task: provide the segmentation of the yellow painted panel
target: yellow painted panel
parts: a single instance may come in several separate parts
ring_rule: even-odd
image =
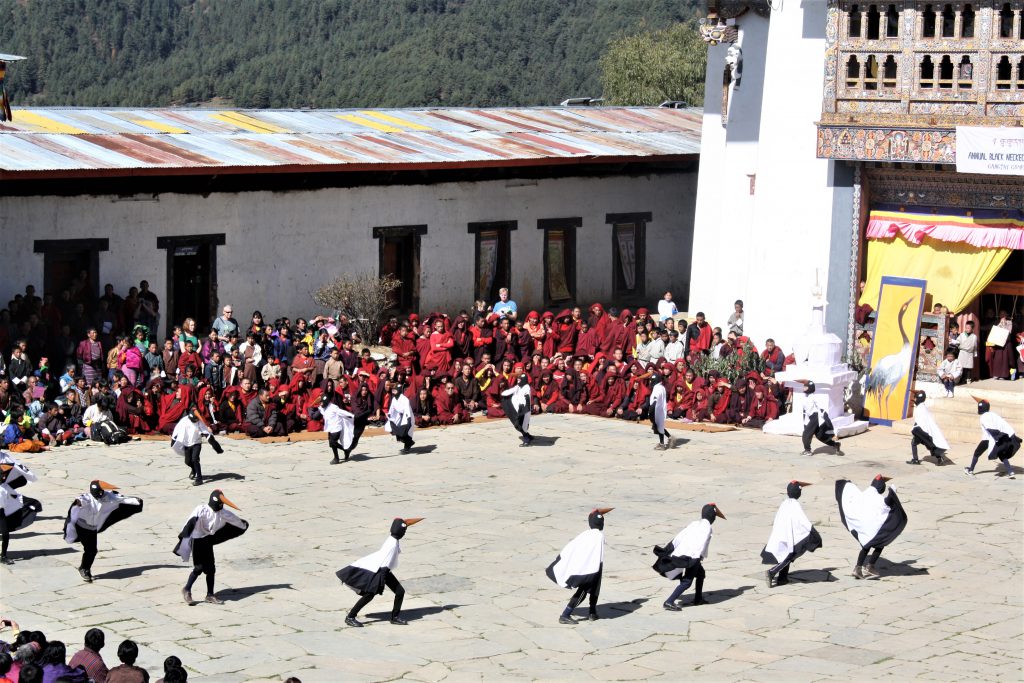
[[[373,118],[406,127],[412,130],[416,130],[425,131],[432,130],[430,127],[402,119],[385,113],[372,111],[362,111],[358,113]]]
[[[190,131],[173,126],[156,120],[130,119],[131,122],[136,124],[162,132],[172,134],[186,134]]]
[[[243,129],[258,133],[283,133],[290,132],[285,129],[279,127],[262,121],[238,112],[230,111],[212,115],[212,118],[220,120]]]
[[[349,114],[347,115],[337,115],[338,118],[384,132],[405,132],[403,129],[377,122],[354,115]]]
[[[21,109],[13,109],[14,117],[14,121],[18,124],[25,123],[42,129],[46,132],[52,133],[75,134],[85,134],[85,131],[49,118],[41,115],[32,111]]]

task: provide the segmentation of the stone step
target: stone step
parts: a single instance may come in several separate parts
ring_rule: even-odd
[[[938,418],[936,418],[942,431],[948,442],[960,444],[977,444],[981,439],[980,427],[975,416],[975,422],[971,425],[964,427],[958,426],[949,426]],[[914,423],[913,417],[908,419],[899,421],[893,423],[892,428],[893,433],[910,436]]]

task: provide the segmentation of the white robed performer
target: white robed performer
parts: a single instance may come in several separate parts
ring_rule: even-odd
[[[944,456],[950,447],[926,404],[927,397],[924,391],[916,391],[914,395],[915,404],[911,446],[912,458],[907,464],[919,465],[920,461],[918,457],[918,445],[924,445],[936,460],[939,466],[945,465],[949,459]]]
[[[700,519],[691,523],[679,532],[667,546],[655,546],[654,553],[658,558],[652,568],[667,579],[679,581],[678,585],[663,604],[663,608],[670,611],[680,611],[682,607],[678,603],[685,591],[696,581],[693,605],[707,604],[702,595],[704,581],[706,574],[701,562],[707,557],[712,534],[712,525],[716,518],[727,519],[715,503],[708,503],[702,507]]]
[[[34,522],[38,514],[42,509],[41,503],[37,500],[18,493],[12,487],[7,484],[7,478],[13,473],[17,474],[15,465],[8,463],[0,464],[0,563],[9,565],[14,563],[7,555],[10,533],[27,527]]]
[[[592,621],[599,619],[596,609],[600,591],[603,571],[604,541],[603,531],[606,514],[615,508],[596,508],[588,516],[589,529],[579,534],[563,548],[552,564],[547,567],[546,574],[553,582],[565,588],[575,588],[576,590],[558,619],[561,624],[577,624],[571,614],[581,603],[584,597],[590,594],[588,619]]]
[[[143,499],[136,497],[125,497],[118,492],[116,486],[101,480],[93,480],[90,484],[88,492],[79,495],[68,510],[64,527],[64,538],[69,545],[79,541],[82,545],[83,554],[79,572],[86,583],[92,583],[91,567],[97,555],[97,538],[99,534],[115,524],[143,510]]]
[[[989,402],[985,400],[977,400],[977,407],[980,420],[982,439],[979,443],[972,458],[970,466],[965,468],[965,474],[974,475],[974,469],[980,457],[986,454],[990,460],[1000,460],[1005,468],[1008,479],[1015,479],[1014,470],[1009,461],[1021,447],[1021,438],[1017,436],[1012,426],[1003,418],[991,410]]]
[[[207,595],[204,602],[220,605],[224,602],[216,597],[214,590],[216,568],[213,546],[242,535],[250,527],[247,522],[224,508],[226,506],[239,510],[237,506],[226,497],[221,490],[216,489],[211,494],[208,502],[195,508],[179,534],[179,540],[173,552],[186,562],[191,558],[193,562],[193,569],[182,592],[185,602],[190,605],[194,604],[190,590],[200,574],[206,574]]]
[[[342,462],[338,457],[339,447],[344,453],[344,461],[346,462],[350,459],[350,455],[356,444],[354,414],[337,405],[326,392],[321,398],[321,405],[319,410],[324,423],[324,431],[328,433],[328,442],[333,454],[330,464],[338,464]]]
[[[28,466],[27,464],[14,458],[12,454],[8,451],[0,450],[0,465],[5,464],[12,465],[12,469],[7,476],[5,482],[11,489],[16,489],[37,481],[37,477]]]
[[[906,527],[908,518],[894,489],[890,488],[886,494],[886,482],[892,478],[878,474],[867,488],[861,491],[852,482],[845,480],[836,480],[836,496],[842,523],[862,546],[853,574],[856,579],[881,577],[875,566],[883,549],[894,541]],[[869,560],[868,553],[871,549],[875,549]]]
[[[835,455],[844,456],[839,442],[836,437],[835,430],[827,411],[821,406],[813,395],[817,389],[814,382],[806,381],[804,393],[807,398],[803,405],[803,423],[804,427],[802,435],[803,450],[802,455],[808,456],[812,455],[811,447],[812,437],[833,448]]]
[[[531,390],[529,384],[529,378],[523,370],[522,364],[517,363],[514,369],[520,372],[515,378],[515,382],[513,386],[501,392],[501,398],[502,406],[506,415],[516,430],[520,433],[521,447],[530,446],[534,438],[529,432],[532,405]]]
[[[787,584],[789,571],[792,562],[806,552],[813,552],[822,546],[822,539],[804,512],[799,501],[803,487],[810,486],[810,483],[794,480],[787,485],[787,498],[781,504],[776,514],[771,534],[761,554],[763,563],[775,565],[766,571],[766,580],[768,587]]]
[[[397,625],[407,625],[406,621],[399,616],[405,593],[404,589],[394,573],[398,565],[398,558],[401,551],[400,542],[409,527],[421,521],[424,518],[395,518],[392,522],[389,536],[379,550],[358,560],[336,572],[336,576],[347,586],[360,595],[359,599],[347,614],[345,624],[351,627],[362,627],[363,623],[357,620],[358,614],[374,597],[383,593],[385,587],[391,590],[395,596],[390,619],[390,623]]]
[[[185,465],[190,467],[190,477],[195,487],[203,484],[201,461],[202,444],[205,439],[217,453],[223,453],[223,449],[213,435],[211,430],[200,417],[197,410],[193,409],[186,412],[175,426],[171,436],[171,446],[178,454],[183,456]]]
[[[392,434],[403,446],[401,453],[405,454],[410,452],[415,443],[412,438],[415,427],[415,421],[410,401],[404,394],[404,386],[397,384],[391,388],[391,399],[387,415],[387,423],[385,427],[385,431]]]
[[[659,439],[659,443],[654,450],[664,450],[673,447],[673,439],[664,427],[667,416],[667,392],[661,375],[656,373],[651,376],[652,390],[649,398],[650,404],[650,417],[652,424],[652,429]]]

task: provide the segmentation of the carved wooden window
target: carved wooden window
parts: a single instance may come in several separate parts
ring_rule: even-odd
[[[953,89],[953,63],[951,57],[948,55],[944,55],[939,65],[939,88],[944,89]]]
[[[1009,56],[1003,55],[996,65],[996,77],[995,84],[997,90],[1009,90],[1012,86],[1012,68]]]
[[[860,66],[858,58],[854,55],[851,55],[847,62],[847,69],[846,88],[858,88],[860,85]]]
[[[973,88],[973,65],[969,56],[963,56],[958,67],[958,78],[957,85],[958,89],[969,89]]]
[[[895,4],[889,4],[886,14],[886,38],[895,38],[899,36],[899,21],[900,17]]]
[[[892,89],[897,87],[897,63],[895,57],[892,55],[888,55],[883,66],[883,76],[882,87],[885,88]]]
[[[971,5],[972,4],[966,4],[961,13],[961,23],[960,34],[961,38],[974,38],[975,22],[975,13]]]
[[[931,4],[927,4],[922,14],[922,38],[934,38],[936,34],[936,14]]]
[[[857,38],[861,37],[861,10],[859,4],[853,4],[850,9],[848,17],[848,36],[851,38]],[[1011,19],[1011,26],[1012,24],[1012,17]]]
[[[1004,3],[999,14],[999,38],[1010,38],[1013,34],[1014,13],[1011,7],[1010,3]]]
[[[925,55],[921,63],[920,70],[920,88],[925,89],[929,89],[934,87],[934,66],[931,56]]]
[[[879,39],[880,14],[877,5],[871,4],[869,7],[867,14],[867,29],[866,36],[868,40],[875,40]]]
[[[942,37],[954,37],[955,33],[956,13],[955,13],[951,4],[946,4],[942,10],[941,19],[941,33]]]
[[[865,66],[864,88],[867,90],[875,90],[878,88],[879,74],[879,67],[877,59],[874,55],[870,55],[866,61]]]

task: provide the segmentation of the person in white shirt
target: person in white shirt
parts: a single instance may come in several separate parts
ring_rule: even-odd
[[[945,388],[947,397],[954,397],[954,389],[962,374],[962,368],[954,350],[951,348],[946,351],[945,359],[940,363],[937,373]]]
[[[679,333],[675,329],[668,332],[669,342],[665,345],[664,356],[665,360],[674,363],[685,356],[685,348],[683,344],[679,339]]]
[[[739,336],[743,336],[743,321],[744,313],[742,300],[736,300],[734,304],[734,311],[729,317],[727,321],[728,330]]]
[[[662,300],[658,302],[657,308],[660,322],[663,322],[667,319],[671,318],[679,313],[677,306],[672,300],[672,293],[667,291]]]
[[[667,331],[663,329],[660,333],[652,330],[651,335],[651,343],[648,350],[650,357],[650,362],[657,365],[665,355],[665,350],[669,340],[669,335]]]
[[[415,443],[411,437],[415,428],[415,422],[410,402],[404,393],[404,387],[400,384],[395,384],[391,390],[391,399],[387,415],[387,423],[384,430],[393,435],[403,446],[401,453],[406,454],[410,453]]]

